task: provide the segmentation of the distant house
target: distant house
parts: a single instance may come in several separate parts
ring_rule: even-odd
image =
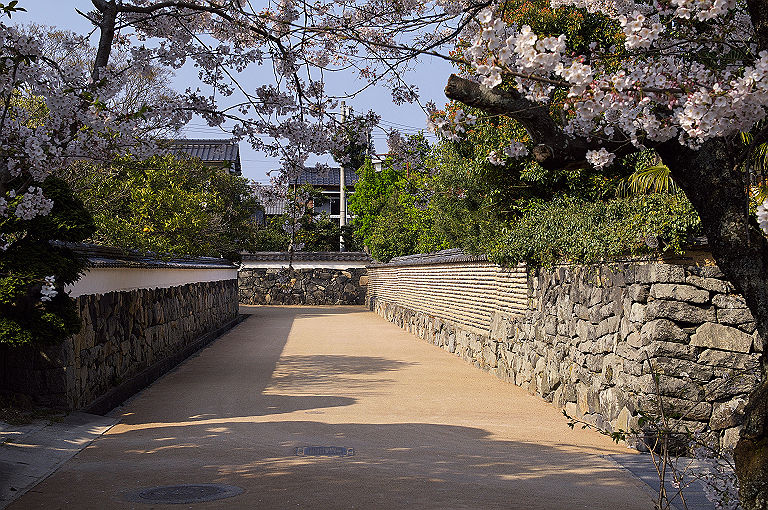
[[[259,202],[263,206],[263,211],[258,211],[254,218],[259,224],[266,224],[269,219],[275,217],[283,215],[286,211],[287,207],[286,199],[276,195],[270,186],[253,186],[253,191]]]
[[[231,174],[240,176],[242,173],[242,169],[238,141],[231,139],[178,139],[167,141],[168,149],[171,153],[179,155],[184,155],[194,158],[199,158],[207,167],[225,169]]]
[[[340,217],[340,168],[332,168],[327,171],[321,171],[314,168],[305,168],[303,172],[299,176],[295,183],[299,186],[307,184],[321,190],[325,199],[323,203],[314,208],[315,213],[320,214],[327,213],[334,222],[339,223]],[[359,180],[359,177],[355,171],[348,169],[345,172],[345,184],[347,199],[354,190],[356,184]],[[350,224],[352,217],[347,206],[347,219],[346,224]]]
[[[298,178],[291,182],[290,186],[301,186],[307,184],[321,190],[325,199],[322,204],[315,206],[314,210],[316,214],[327,213],[332,220],[339,224],[340,218],[340,168],[332,168],[327,171],[323,171],[312,168],[305,168]],[[267,217],[284,214],[286,205],[284,199],[269,199],[265,196],[260,199],[265,208],[265,213]],[[345,170],[345,185],[347,197],[354,191],[355,185],[360,177],[352,170]],[[347,225],[351,222],[352,217],[347,207]]]

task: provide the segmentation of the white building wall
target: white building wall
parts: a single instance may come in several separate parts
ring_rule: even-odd
[[[236,280],[238,276],[237,268],[191,268],[187,269],[177,268],[134,268],[119,267],[115,268],[90,268],[83,277],[72,285],[67,285],[65,289],[72,297],[76,297],[87,294],[103,294],[116,291],[125,291],[142,288],[166,288],[194,283],[228,280]]]

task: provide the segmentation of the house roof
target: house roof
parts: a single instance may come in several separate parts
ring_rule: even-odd
[[[233,173],[240,175],[242,171],[238,142],[233,139],[177,139],[168,141],[172,153],[179,154],[185,154],[193,158],[198,158],[204,163],[225,164],[229,164]]]
[[[258,187],[254,188],[254,192],[259,201],[264,208],[264,214],[267,216],[279,216],[286,212],[287,204],[287,199],[278,196],[272,191],[270,186],[266,186],[264,187]]]
[[[304,171],[300,174],[296,183],[300,185],[307,184],[314,186],[334,186],[338,187],[340,183],[340,168],[331,168],[326,171],[313,168],[309,168],[305,167]],[[347,169],[345,173],[345,186],[354,186],[359,180],[359,176],[352,170]]]
[[[487,255],[474,255],[468,254],[457,248],[453,248],[432,253],[408,255],[393,258],[387,263],[379,262],[375,262],[371,265],[375,267],[388,266],[413,266],[437,264],[480,262],[488,262]]]
[[[263,206],[265,210],[265,215],[269,216],[274,215],[281,215],[286,212],[287,206],[287,200],[283,198],[267,198],[259,197],[260,201]]]
[[[369,262],[372,260],[369,254],[362,252],[312,252],[294,251],[293,256],[293,262],[306,261],[354,261]],[[265,261],[288,261],[290,258],[290,254],[286,252],[255,252],[251,253],[242,253],[242,262]]]
[[[103,246],[85,243],[74,243],[54,242],[54,246],[66,247],[87,258],[89,268],[116,268],[120,267],[131,268],[161,268],[184,269],[231,269],[237,267],[229,260],[211,257],[175,256],[167,258],[161,254],[143,253],[133,250],[124,250],[119,248]]]

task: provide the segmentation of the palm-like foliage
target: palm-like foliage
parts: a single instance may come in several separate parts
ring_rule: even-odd
[[[671,177],[671,171],[660,159],[654,151],[645,151],[639,155],[635,164],[636,170],[631,174],[620,181],[617,187],[617,197],[627,197],[635,195],[655,193],[672,194],[676,193],[680,190]],[[750,151],[743,163],[743,167],[748,176],[750,189],[750,195],[756,205],[762,203],[768,198],[768,143],[762,143],[754,146]],[[754,134],[743,132],[740,136],[742,143],[746,146],[752,146],[754,139]],[[757,126],[758,130],[768,126],[761,123]]]
[[[750,186],[750,194],[757,204],[763,203],[768,197],[768,143],[762,143],[755,146],[750,152],[744,163],[745,171],[748,173]],[[741,133],[741,141],[746,145],[752,145],[754,138],[753,133]],[[756,129],[762,129],[766,127],[765,122],[761,122]]]
[[[672,179],[670,170],[661,160],[655,151],[645,151],[637,157],[634,172],[620,181],[617,187],[617,196],[622,197],[627,197],[635,195],[658,193],[665,194],[674,194],[678,192],[679,188]]]
[[[645,167],[637,170],[620,182],[618,188],[618,194],[625,197],[633,195],[657,193],[670,194],[677,193],[678,187],[672,179],[670,169],[665,165],[660,163],[654,165]]]

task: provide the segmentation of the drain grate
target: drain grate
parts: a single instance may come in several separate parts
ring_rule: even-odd
[[[244,492],[241,488],[235,486],[220,484],[187,484],[181,485],[162,486],[135,490],[127,494],[128,501],[152,504],[184,504],[205,502],[228,498],[238,495]]]
[[[330,446],[306,446],[304,447],[299,447],[295,448],[295,455],[300,456],[336,456],[345,457],[352,456],[356,453],[353,448]]]

